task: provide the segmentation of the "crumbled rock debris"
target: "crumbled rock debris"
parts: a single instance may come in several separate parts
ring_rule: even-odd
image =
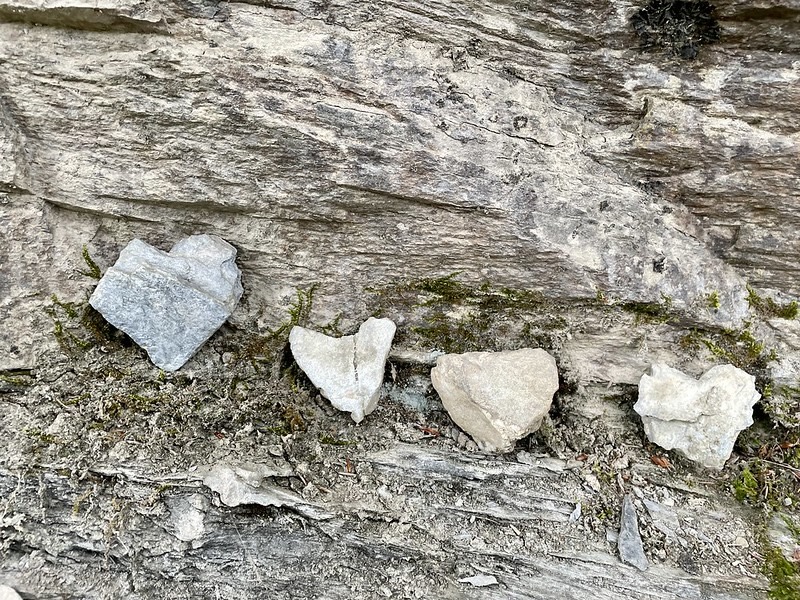
[[[709,479],[679,461],[671,471],[653,465],[629,406],[624,421],[587,420],[575,408],[586,400],[579,389],[560,397],[540,431],[518,442],[514,452],[498,456],[483,455],[434,400],[424,414],[400,403],[381,401],[370,419],[358,425],[319,396],[295,366],[250,358],[240,351],[249,344],[244,333],[227,329],[210,340],[181,372],[169,374],[152,367],[140,349],[126,346],[107,353],[96,346],[75,359],[54,352],[43,356],[30,387],[0,396],[0,431],[8,448],[0,459],[0,474],[41,473],[66,479],[75,490],[75,510],[116,528],[117,538],[92,542],[98,551],[117,555],[123,563],[156,542],[139,540],[142,518],[161,520],[159,543],[172,552],[204,552],[229,513],[243,539],[271,527],[293,537],[315,529],[397,557],[415,555],[417,559],[378,571],[360,567],[345,579],[358,589],[352,597],[365,597],[384,586],[434,595],[481,570],[506,586],[532,586],[538,562],[603,556],[604,569],[617,569],[616,547],[607,540],[607,530],[619,528],[621,496],[631,492],[647,506],[666,505],[673,512],[666,535],[663,520],[641,510],[639,527],[650,572],[664,566],[740,589],[764,589],[759,570],[759,546],[743,508]],[[283,508],[263,506],[257,530],[249,527],[250,504],[230,508],[201,481],[208,466],[244,464],[269,477],[261,489],[286,501]],[[31,524],[48,512],[20,498],[5,502],[6,520],[16,513]],[[85,485],[100,476],[113,483],[115,503],[125,502],[128,517],[121,519],[98,488]],[[341,569],[359,556],[341,555],[337,567],[317,567],[310,579],[345,577]],[[5,549],[37,544],[34,533],[10,529]],[[49,533],[63,547],[70,532]],[[586,563],[581,562],[575,576],[587,576]],[[265,562],[263,575],[278,565]],[[517,579],[500,575],[513,568]]]

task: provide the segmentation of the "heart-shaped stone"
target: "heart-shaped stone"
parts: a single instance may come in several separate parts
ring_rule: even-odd
[[[444,405],[454,422],[472,437],[482,450],[505,452],[511,450],[517,440],[537,430],[551,405],[553,397],[559,386],[557,367],[554,358],[544,350],[527,348],[514,351],[496,352],[473,352],[462,354],[448,354],[439,357],[431,375],[432,382]]]
[[[731,453],[739,432],[752,424],[752,406],[761,398],[755,388],[755,378],[730,364],[713,367],[698,380],[664,364],[652,364],[651,373],[643,375],[639,384],[639,398],[633,408],[641,416],[645,432],[650,441],[666,449],[676,449],[690,459],[710,468],[721,469]]]
[[[219,237],[211,235],[193,235],[178,242],[168,254],[137,239],[132,240],[123,250],[114,266],[108,269],[88,301],[110,323],[127,334],[146,351],[154,365],[168,371],[178,370],[229,317],[242,295],[241,274],[235,262],[236,249]]]
[[[396,328],[392,320],[369,318],[354,335],[335,338],[297,326],[292,329],[289,339],[292,352],[297,363],[324,397],[340,410],[350,412],[354,421],[358,423],[374,410],[377,405],[384,376],[385,365]]]

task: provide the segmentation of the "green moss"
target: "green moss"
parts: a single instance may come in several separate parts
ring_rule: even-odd
[[[783,304],[779,304],[769,297],[765,298],[761,297],[751,286],[747,287],[748,293],[747,300],[749,305],[756,313],[765,318],[778,318],[792,320],[796,318],[800,309],[797,301],[793,301]]]
[[[770,581],[769,598],[772,600],[800,600],[800,572],[795,564],[787,560],[778,548],[770,547],[765,554],[764,573]]]
[[[797,524],[785,515],[781,515],[782,520],[791,533],[794,538],[796,543],[800,544],[800,525]]]
[[[60,300],[57,295],[53,294],[50,299],[52,304],[44,309],[53,322],[53,334],[63,352],[69,356],[77,357],[96,344],[101,344],[119,347],[127,343],[128,337],[111,326],[88,302],[68,302]]]
[[[373,315],[402,312],[407,319],[407,324],[396,336],[397,343],[410,346],[456,353],[471,351],[510,349],[509,341],[548,348],[552,346],[555,333],[566,327],[566,321],[553,313],[559,311],[539,291],[492,286],[488,281],[473,287],[458,280],[459,273],[451,273],[441,277],[421,279],[372,291],[375,295],[373,301]]]
[[[744,329],[738,330],[727,329],[717,330],[693,330],[680,338],[679,345],[683,350],[696,352],[703,347],[717,358],[759,377],[764,374],[768,363],[777,360],[777,355],[774,349],[767,349],[764,343],[753,336],[749,329],[750,324],[746,323]]]
[[[87,247],[85,244],[82,249],[82,257],[89,270],[78,272],[81,274],[96,280],[100,280],[102,277],[102,272],[98,266],[91,257]]]
[[[720,307],[720,302],[719,295],[717,291],[713,291],[707,295],[706,300],[708,308],[714,310],[718,310]]]
[[[25,435],[39,443],[41,445],[49,445],[54,443],[58,440],[54,435],[46,433],[40,429],[36,428],[28,428],[24,430]]]
[[[356,444],[356,442],[349,440],[343,439],[339,439],[329,435],[322,434],[319,438],[321,444],[336,446],[351,446]]]
[[[445,299],[453,303],[457,303],[464,300],[471,295],[469,289],[463,284],[455,280],[460,272],[455,272],[448,275],[437,278],[423,278],[414,283],[410,287],[422,293],[433,295],[440,299]]]
[[[800,387],[787,385],[767,384],[762,393],[764,410],[774,422],[778,423],[787,429],[800,430]]]
[[[672,298],[662,294],[662,302],[624,302],[619,305],[622,310],[635,315],[635,324],[652,323],[669,323],[675,316],[672,310]]]
[[[28,387],[34,384],[34,380],[31,371],[27,370],[13,370],[0,373],[0,382],[6,383],[10,386],[19,388]]]
[[[298,289],[293,303],[289,306],[286,320],[265,335],[248,336],[236,349],[237,360],[249,360],[257,369],[260,363],[274,363],[279,360],[287,347],[289,335],[293,327],[297,326],[306,327],[311,327],[327,335],[338,337],[343,335],[340,329],[341,315],[336,317],[333,321],[323,325],[311,324],[310,318],[314,300],[314,296],[320,284],[316,283],[305,289]]]
[[[745,467],[739,476],[732,484],[734,495],[739,502],[746,502],[751,504],[755,504],[758,498],[759,490],[759,484],[755,477],[749,468]]]
[[[797,506],[800,501],[800,487],[798,483],[800,476],[800,448],[797,435],[758,416],[754,425],[741,433],[737,441],[736,449],[742,458],[737,465],[739,473],[731,483],[731,489],[735,497],[740,501],[769,511],[786,508],[784,503],[788,497],[791,506]]]
[[[50,316],[53,322],[53,335],[64,353],[73,356],[85,351],[93,344],[75,331],[80,324],[78,303],[66,302],[60,300],[54,293],[51,297],[51,305],[45,308],[45,312]]]

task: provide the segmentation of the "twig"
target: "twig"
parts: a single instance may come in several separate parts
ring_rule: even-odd
[[[795,476],[800,476],[800,469],[784,463],[779,462],[766,459],[761,459],[763,462],[779,467],[786,469],[792,472]]]

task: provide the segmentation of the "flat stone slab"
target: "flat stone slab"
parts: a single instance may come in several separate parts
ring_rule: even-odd
[[[716,366],[707,371],[699,380],[661,363],[652,364],[651,373],[643,375],[639,384],[639,398],[633,409],[641,416],[645,432],[650,441],[668,450],[675,449],[691,460],[709,468],[721,469],[730,455],[739,432],[752,424],[752,406],[761,398],[755,388],[755,377],[729,364]]]
[[[350,413],[355,422],[360,422],[375,409],[379,400],[385,367],[396,327],[392,320],[369,318],[354,335],[335,338],[298,326],[293,327],[289,337],[291,349],[296,362],[324,397],[336,408]]]
[[[138,239],[132,240],[122,251],[116,263],[106,271],[88,302],[110,323],[127,334],[146,351],[154,364],[167,371],[175,371],[184,365],[190,358],[230,316],[242,295],[241,274],[235,262],[237,250],[218,236],[204,234],[191,236],[176,243],[169,253],[161,251]]]
[[[446,409],[455,423],[471,436],[482,450],[505,452],[511,450],[517,440],[537,430],[550,407],[553,396],[559,386],[558,374],[555,359],[544,350],[527,348],[514,351],[496,352],[473,352],[462,354],[448,354],[439,357],[431,373],[432,382]]]

